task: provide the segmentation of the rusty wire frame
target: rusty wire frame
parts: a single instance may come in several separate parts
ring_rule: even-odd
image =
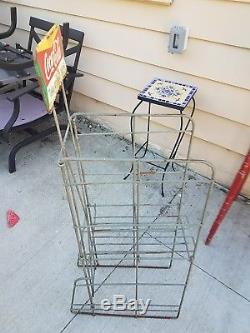
[[[190,159],[190,151],[193,137],[194,121],[186,115],[168,114],[153,114],[151,119],[185,119],[190,125],[184,130],[173,129],[177,136],[185,135],[188,140],[186,155],[183,159],[151,158],[135,158],[137,136],[167,135],[169,129],[153,130],[136,130],[136,122],[147,118],[148,114],[137,114],[132,116],[132,131],[125,130],[117,131],[99,128],[90,132],[83,132],[79,123],[89,115],[77,113],[70,117],[65,137],[61,139],[62,149],[59,163],[62,173],[66,194],[70,209],[79,252],[78,265],[82,267],[83,276],[74,282],[71,312],[85,314],[170,319],[179,317],[195,254],[201,228],[204,221],[207,205],[213,182],[213,167],[205,161]],[[99,153],[103,154],[101,146],[108,137],[115,139],[132,137],[132,147],[129,158],[121,158],[111,150],[111,156],[103,156],[89,157],[87,151],[100,145]],[[151,302],[146,313],[141,315],[140,308],[120,311],[112,309],[106,312],[101,305],[104,298],[111,299],[114,294],[125,294],[128,300],[133,296],[135,300],[150,298]],[[153,188],[162,184],[162,176],[164,171],[151,168],[154,163],[175,165],[176,171],[167,170],[163,181],[169,195],[165,198],[149,195]],[[204,188],[204,197],[199,199],[199,204],[196,208],[189,195],[197,183]],[[194,165],[204,165],[208,170],[209,178],[194,177],[190,168]],[[97,114],[96,119],[122,119],[124,123],[131,115],[125,114]],[[124,179],[130,166],[133,165],[131,177]]]

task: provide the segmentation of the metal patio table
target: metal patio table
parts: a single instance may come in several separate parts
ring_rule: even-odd
[[[27,50],[15,48],[5,43],[0,43],[0,95],[1,93],[1,87],[6,86],[13,86],[18,84],[22,84],[22,82],[27,80],[36,79],[37,77],[34,66],[31,66],[33,61],[33,57]]]

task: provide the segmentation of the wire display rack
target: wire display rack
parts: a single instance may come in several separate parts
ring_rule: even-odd
[[[86,314],[170,319],[179,317],[190,275],[193,260],[195,255],[201,227],[204,220],[208,201],[213,181],[213,170],[210,164],[204,161],[190,159],[190,152],[193,136],[194,123],[192,119],[186,115],[168,114],[152,114],[150,133],[147,127],[147,114],[134,114],[130,123],[131,114],[95,114],[95,120],[112,126],[116,131],[96,125],[87,131],[85,127],[87,114],[74,114],[70,119],[63,143],[60,162],[67,198],[71,213],[79,251],[78,265],[82,267],[83,276],[74,282],[71,312]],[[168,144],[183,136],[185,142],[181,158],[169,159],[162,157],[157,148],[163,142]],[[137,144],[144,141],[146,137],[149,142],[150,155],[142,159],[136,156]],[[190,170],[199,166],[207,170],[208,178],[203,178]],[[121,145],[121,140],[131,140],[122,154],[117,152],[116,146]],[[119,306],[114,299],[114,295],[124,295],[124,304]],[[167,171],[154,167],[154,163],[164,166],[168,163],[170,167]],[[203,189],[203,197],[197,197],[196,186]],[[180,119],[189,125],[177,130]],[[164,183],[166,195],[161,197],[160,185]],[[162,123],[169,123],[172,127],[161,126]],[[104,299],[108,302],[109,306],[104,307]],[[126,176],[130,168],[131,172],[130,178]],[[147,304],[147,308],[144,312],[143,304]],[[163,179],[163,172],[167,173]]]

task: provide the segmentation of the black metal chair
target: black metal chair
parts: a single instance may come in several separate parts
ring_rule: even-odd
[[[2,56],[2,51],[6,46],[7,45],[3,42],[1,42],[1,40],[5,39],[9,37],[15,32],[17,24],[17,11],[16,7],[11,7],[10,10],[10,18],[11,16],[10,24],[9,28],[5,31],[0,33],[0,57]],[[6,85],[5,84],[1,84],[1,81],[0,83],[0,92],[3,91],[2,87]],[[1,71],[0,74],[1,76]]]
[[[12,7],[10,8],[11,16],[11,20],[10,27],[4,32],[0,33],[0,39],[5,39],[11,36],[15,31],[17,23],[17,11],[16,7]]]
[[[16,171],[16,153],[22,148],[37,140],[44,138],[56,131],[56,127],[53,126],[39,132],[32,127],[40,123],[48,121],[51,115],[47,113],[46,108],[41,96],[37,91],[39,85],[34,76],[30,78],[26,76],[23,81],[21,87],[9,93],[0,96],[0,133],[4,138],[8,138],[11,132],[23,130],[29,134],[29,136],[11,148],[9,155],[9,172],[12,173]],[[61,27],[66,61],[68,63],[67,58],[72,62],[66,66],[68,70],[64,83],[67,98],[69,105],[71,100],[74,84],[76,77],[83,76],[77,70],[83,43],[84,33],[80,31],[70,28],[66,25]],[[30,20],[30,32],[27,50],[17,43],[16,49],[20,50],[24,53],[30,54],[34,43],[38,43],[41,39],[39,34],[43,31],[47,32],[52,27],[54,23],[31,17]],[[55,107],[57,114],[65,110],[62,92],[59,92],[57,101]],[[61,125],[61,129],[65,129],[67,125]],[[11,69],[11,64],[7,64],[6,66]],[[1,60],[0,63],[1,68]]]

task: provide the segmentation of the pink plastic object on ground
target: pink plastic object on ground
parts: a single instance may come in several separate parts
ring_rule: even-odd
[[[12,210],[8,210],[7,213],[7,223],[10,228],[15,226],[19,221],[20,219],[18,215]]]

